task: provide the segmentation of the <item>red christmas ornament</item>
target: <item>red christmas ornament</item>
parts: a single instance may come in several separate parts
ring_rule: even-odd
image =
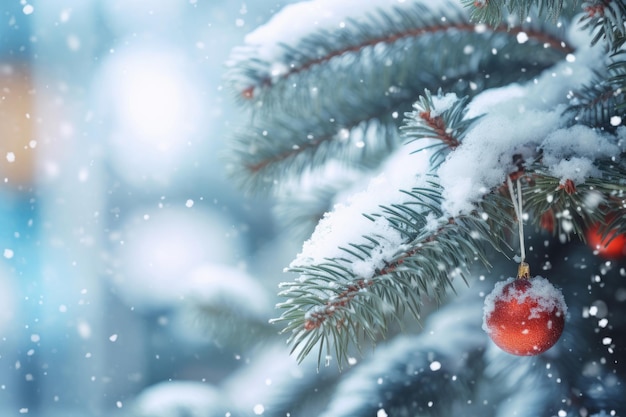
[[[483,320],[483,328],[498,347],[509,353],[520,356],[532,356],[545,352],[557,342],[563,331],[567,309],[563,296],[548,280],[542,277],[526,278],[522,274],[520,278],[510,278],[506,281],[497,283],[493,291],[485,299],[485,304]]]
[[[586,236],[589,246],[601,256],[606,259],[618,259],[626,256],[626,235],[622,234],[616,235],[615,232],[608,233],[603,240],[603,234],[600,223],[594,225],[587,230]]]

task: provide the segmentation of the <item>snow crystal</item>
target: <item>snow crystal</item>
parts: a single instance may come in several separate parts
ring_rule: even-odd
[[[612,116],[610,119],[610,124],[613,126],[618,126],[622,123],[622,119],[621,117],[616,115],[617,116]]]
[[[441,363],[438,361],[433,361],[429,366],[432,371],[437,371],[441,369]]]
[[[517,42],[521,44],[526,43],[529,39],[528,35],[524,32],[519,32],[516,37]]]
[[[529,280],[531,286],[527,287],[524,291],[519,291],[511,290],[504,294],[504,289],[506,285],[516,280],[518,278],[511,277],[506,280],[502,281],[496,283],[493,290],[485,299],[482,329],[489,333],[490,331],[486,324],[488,318],[493,312],[497,301],[509,302],[515,299],[518,304],[524,304],[529,297],[537,303],[537,307],[531,308],[529,319],[534,319],[539,317],[539,313],[545,311],[557,311],[557,315],[562,314],[567,315],[567,306],[561,291],[552,285],[547,279],[540,276],[535,276]]]

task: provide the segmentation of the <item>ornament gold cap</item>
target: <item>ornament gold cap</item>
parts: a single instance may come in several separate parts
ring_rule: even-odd
[[[517,279],[529,279],[530,277],[530,269],[529,264],[525,262],[521,262],[518,267]]]

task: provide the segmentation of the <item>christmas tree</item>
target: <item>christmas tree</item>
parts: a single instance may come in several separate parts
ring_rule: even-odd
[[[276,316],[271,324],[304,367],[314,364],[321,372],[310,378],[283,378],[255,414],[271,415],[378,416],[610,416],[626,414],[625,322],[626,147],[625,104],[626,66],[623,47],[626,36],[626,3],[622,0],[568,1],[564,0],[402,1],[380,0],[370,2],[313,0],[288,6],[246,37],[245,45],[232,51],[226,80],[249,118],[231,137],[230,166],[233,178],[245,191],[271,199],[286,229],[303,237],[304,247],[287,268]],[[491,341],[499,327],[513,326],[508,318],[490,328],[490,311],[499,306],[485,305],[485,296],[517,274],[518,280],[546,279],[568,306],[547,307],[548,340],[533,341],[528,351],[517,351],[519,334],[505,337],[515,355]],[[529,321],[541,302],[527,294],[503,308],[530,306]]]

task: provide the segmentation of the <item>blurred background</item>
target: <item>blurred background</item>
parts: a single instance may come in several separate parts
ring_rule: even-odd
[[[490,277],[478,274],[464,300],[426,324],[420,340],[418,324],[412,319],[404,338],[394,329],[368,363],[361,356],[349,359],[350,367],[339,372],[335,366],[317,368],[317,354],[296,365],[283,336],[267,321],[279,314],[274,308],[279,282],[295,278],[281,273],[300,250],[316,219],[294,219],[302,227],[284,228],[293,219],[267,199],[245,196],[227,176],[223,152],[233,129],[247,120],[223,85],[224,66],[233,47],[243,44],[244,36],[293,0],[39,0],[1,0],[0,15],[0,417],[50,417],[158,417],[317,416],[326,408],[329,416],[350,415],[350,407],[392,395],[430,405],[441,394],[441,404],[462,404],[451,415],[494,415],[496,401],[502,401],[505,416],[510,398],[528,402],[528,390],[520,390],[520,377],[538,370],[556,375],[555,356],[546,355],[543,369],[487,350],[486,362],[470,360],[472,366],[459,365],[458,375],[487,380],[476,389],[476,398],[484,399],[484,409],[471,407],[423,372],[408,382],[407,364],[436,363],[434,371],[454,365],[464,349],[483,351],[488,339],[480,329],[482,298],[496,280],[514,272],[510,262],[499,254]],[[528,237],[530,257],[567,289],[575,333],[562,339],[568,379],[599,407],[624,398],[622,361],[606,361],[606,352],[623,352],[626,267],[622,262],[604,262],[583,244],[549,245],[544,233]],[[396,385],[383,386],[378,373],[397,372]],[[562,397],[533,382],[531,389],[551,399]],[[448,361],[433,362],[436,349],[453,352]],[[425,304],[424,317],[436,306]]]
[[[230,128],[239,118],[231,97],[221,87],[224,64],[232,47],[242,43],[244,35],[265,21],[286,2],[271,0],[244,2],[221,0],[5,0],[0,7],[0,269],[0,416],[199,415],[229,415],[229,408],[216,406],[230,382],[249,362],[256,345],[275,333],[266,323],[274,314],[276,286],[282,270],[299,250],[302,240],[277,234],[267,202],[244,197],[225,175],[221,154]],[[211,316],[223,322],[236,319],[236,337],[211,325]],[[240,400],[240,405],[254,414],[262,414],[264,406],[255,399]],[[278,354],[283,362],[288,358],[282,338]],[[271,379],[263,375],[261,385],[271,385]]]

